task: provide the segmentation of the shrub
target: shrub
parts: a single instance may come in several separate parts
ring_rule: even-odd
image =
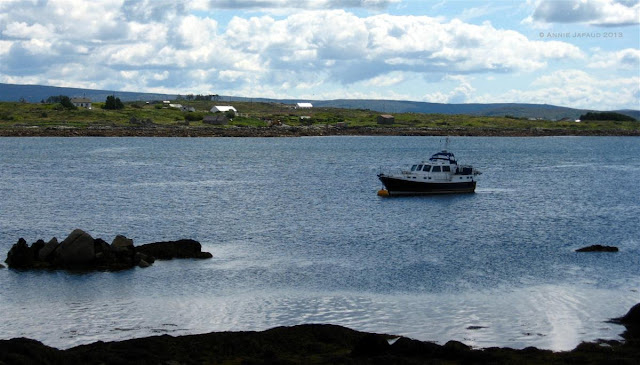
[[[187,121],[198,121],[203,120],[204,116],[203,113],[190,112],[185,114],[184,119]]]
[[[74,110],[78,108],[73,104],[68,96],[62,96],[61,94],[60,99],[60,105],[65,109],[69,109]]]
[[[614,112],[588,112],[578,118],[581,120],[589,120],[610,121],[636,121],[636,119],[632,117],[622,114]]]
[[[116,96],[107,96],[105,104],[103,107],[103,109],[115,110],[124,108],[124,105],[120,99],[115,97]]]

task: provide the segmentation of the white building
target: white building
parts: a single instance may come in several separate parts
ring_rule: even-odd
[[[82,107],[88,109],[92,109],[91,99],[87,98],[71,98],[71,103],[77,107]]]
[[[232,106],[215,106],[211,108],[210,111],[214,113],[219,112],[225,113],[225,112],[229,111],[233,111],[235,115],[236,113],[237,115],[237,110]]]
[[[313,107],[311,103],[310,103],[304,102],[306,103],[298,103],[296,104],[296,108],[311,108]]]

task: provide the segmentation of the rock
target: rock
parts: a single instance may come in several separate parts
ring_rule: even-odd
[[[640,302],[631,308],[623,317],[612,319],[611,322],[622,324],[628,327],[632,326],[640,328]]]
[[[412,356],[431,354],[435,354],[442,347],[434,343],[424,342],[403,337],[401,337],[391,345],[391,353],[396,354],[394,355]]]
[[[1,264],[0,265],[0,269],[6,268],[5,267],[5,266]]]
[[[43,261],[51,261],[53,257],[53,252],[55,251],[59,244],[56,237],[53,237],[50,241],[45,244],[43,248],[39,250],[38,255],[38,260]]]
[[[584,247],[576,250],[575,252],[617,252],[619,251],[618,247],[612,246],[592,245],[593,246]]]
[[[138,267],[142,268],[146,268],[148,267],[152,265],[150,264],[144,260],[140,260],[138,263]]]
[[[117,235],[114,239],[111,245],[111,248],[115,251],[119,252],[132,250],[134,248],[133,241],[132,239],[129,239],[122,235]]]
[[[355,357],[366,357],[379,356],[388,353],[390,349],[390,346],[386,339],[383,336],[375,334],[366,334],[356,343],[351,352],[351,355]]]
[[[62,350],[49,347],[37,341],[21,338],[0,341],[0,364],[191,364],[195,363],[274,364],[301,364],[305,363],[328,364],[637,364],[640,357],[640,349],[636,342],[613,343],[609,346],[603,346],[599,343],[583,344],[568,352],[560,351],[541,350],[531,347],[520,350],[508,348],[494,348],[474,349],[457,342],[450,342],[443,346],[414,340],[399,339],[394,345],[387,345],[387,335],[369,334],[334,325],[308,324],[290,327],[280,327],[258,332],[253,331],[208,333],[177,336],[163,335],[109,342],[99,341]]]
[[[144,261],[150,265],[154,263],[155,261],[154,257],[148,255],[140,252],[136,252],[134,256],[134,261],[137,265],[140,261]]]
[[[33,250],[28,246],[24,238],[20,238],[17,243],[13,245],[7,255],[7,259],[5,261],[10,268],[23,269],[31,268],[33,266],[34,258]]]
[[[94,261],[95,257],[94,239],[87,233],[80,229],[76,229],[64,240],[60,244],[55,252],[54,263],[64,267],[71,267],[88,266]]]
[[[41,238],[31,245],[31,246],[34,256],[34,260],[38,260],[40,251],[45,245],[45,243]]]
[[[96,257],[100,254],[104,256],[105,255],[109,254],[111,251],[111,247],[107,242],[100,238],[98,238],[94,240],[94,249]]]
[[[182,258],[211,258],[212,254],[201,251],[201,244],[197,241],[186,239],[176,241],[158,242],[141,246],[139,251],[133,244],[133,240],[121,235],[116,236],[111,245],[99,238],[95,239],[81,229],[75,229],[66,239],[59,243],[55,237],[46,243],[41,239],[29,246],[22,237],[10,250],[5,261],[10,268],[27,269],[63,269],[106,270],[113,271],[130,269],[136,266],[147,267],[153,264],[156,257],[163,259]]]
[[[201,244],[194,240],[186,239],[176,241],[156,242],[142,245],[137,247],[136,251],[161,260],[169,260],[175,258],[199,258],[204,259],[213,257],[210,253],[201,251]]]

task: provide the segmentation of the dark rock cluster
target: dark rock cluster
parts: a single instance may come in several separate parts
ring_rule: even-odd
[[[628,341],[636,341],[640,346],[640,302],[631,308],[623,317],[612,319],[610,322],[619,324],[624,325],[627,329],[623,335]]]
[[[624,342],[598,343],[582,343],[573,350],[565,352],[556,352],[529,347],[521,350],[495,347],[476,350],[458,341],[450,341],[443,345],[390,335],[361,332],[335,325],[307,324],[290,327],[279,327],[260,332],[225,332],[178,336],[163,335],[113,342],[100,341],[63,350],[52,348],[32,339],[20,338],[0,341],[0,364],[41,364],[45,365],[62,364],[120,364],[301,364],[498,364],[637,364],[640,357],[640,347],[637,341],[630,339]]]
[[[576,252],[617,252],[619,251],[618,247],[612,246],[605,246],[601,245],[597,244],[599,245],[593,245],[581,248],[576,250]]]
[[[80,229],[76,229],[69,236],[59,243],[55,237],[46,243],[41,239],[29,246],[22,237],[13,246],[8,253],[5,261],[10,268],[19,269],[45,269],[100,270],[115,271],[137,267],[148,267],[157,259],[165,260],[175,258],[208,258],[212,257],[210,253],[202,252],[200,243],[193,240],[185,240],[151,243],[135,247],[132,240],[119,234],[110,244],[100,238],[95,239],[87,233]]]

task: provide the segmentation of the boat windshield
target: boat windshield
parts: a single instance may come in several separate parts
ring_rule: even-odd
[[[425,172],[429,172],[429,171],[431,167],[430,165],[424,165],[423,170]]]
[[[417,165],[413,165],[411,168],[411,171],[415,171],[417,167]]]
[[[450,161],[450,162],[455,164],[456,162],[455,157],[452,153],[444,151],[435,154],[431,156],[430,160],[433,161],[441,160]]]

